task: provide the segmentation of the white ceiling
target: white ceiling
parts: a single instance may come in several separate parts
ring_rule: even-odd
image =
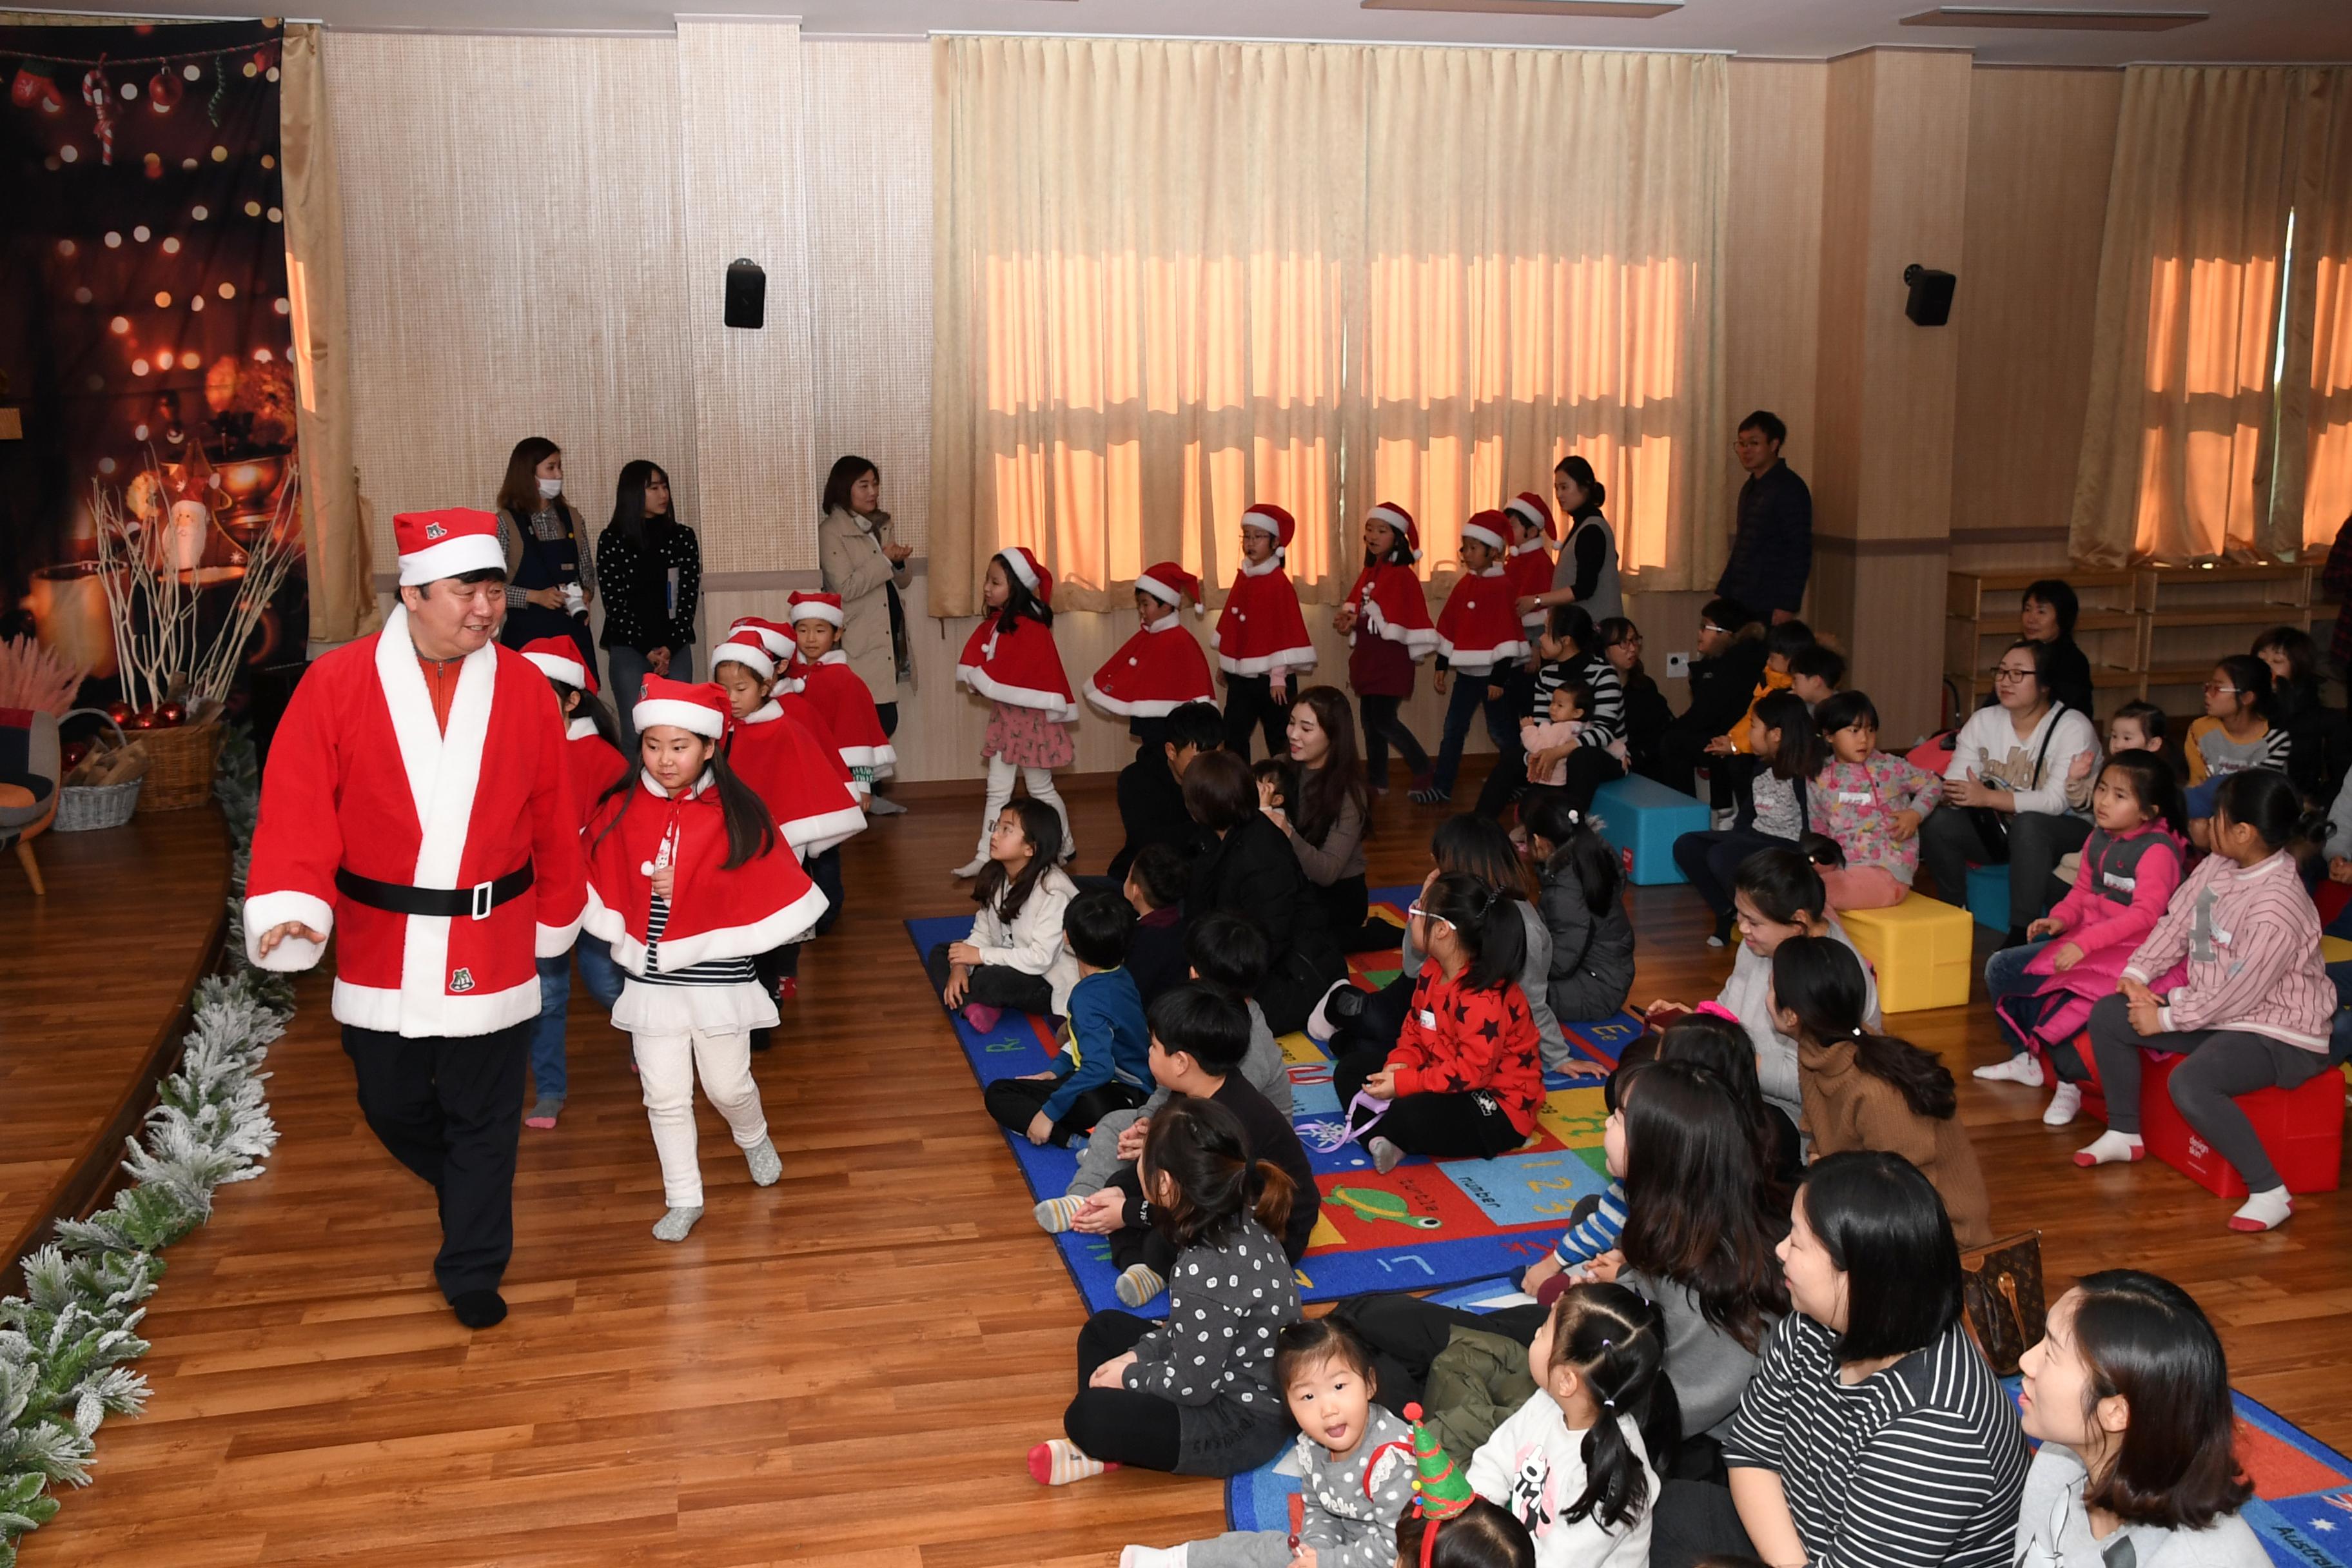
[[[1354,0],[709,0],[690,14],[799,16],[808,36],[917,37],[933,30],[1360,40],[1725,50],[1747,56],[1822,58],[1876,45],[1969,48],[1985,63],[2115,65],[2137,61],[2352,61],[2352,0],[2063,0],[2071,7],[2210,10],[2203,22],[2160,32],[1903,26],[1900,18],[1928,9],[1935,0],[1689,0],[1679,11],[1651,20],[1364,9]],[[673,10],[658,0],[296,0],[297,12],[343,26],[460,31],[659,31],[673,26]],[[137,7],[148,15],[219,16],[222,0],[158,0]]]

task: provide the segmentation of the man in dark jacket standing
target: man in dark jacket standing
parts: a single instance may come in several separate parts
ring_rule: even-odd
[[[1736,443],[1737,458],[1748,475],[1738,496],[1735,541],[1716,590],[1718,595],[1738,600],[1775,624],[1794,618],[1801,606],[1811,569],[1812,511],[1810,489],[1779,457],[1787,433],[1785,424],[1769,411],[1757,410],[1740,424]]]

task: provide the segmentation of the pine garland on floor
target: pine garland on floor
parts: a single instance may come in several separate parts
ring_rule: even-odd
[[[232,972],[201,983],[181,1063],[158,1087],[159,1100],[122,1164],[131,1181],[90,1220],[58,1222],[56,1240],[22,1259],[27,1292],[0,1300],[0,1568],[16,1568],[19,1539],[54,1517],[59,1506],[50,1489],[88,1484],[98,1427],[108,1415],[136,1415],[148,1396],[147,1381],[125,1366],[150,1348],[136,1331],[165,1265],[156,1254],[207,1220],[217,1186],[257,1177],[277,1138],[264,1093],[263,1060],[294,1010],[289,980],[247,967],[239,913],[258,800],[258,760],[249,735],[236,730],[223,745],[215,787],[235,839],[226,947]]]

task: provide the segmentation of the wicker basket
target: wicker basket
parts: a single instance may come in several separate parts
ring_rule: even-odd
[[[92,831],[121,826],[131,819],[146,781],[143,775],[125,783],[107,785],[66,785],[62,790],[52,826],[58,832]],[[128,742],[122,729],[100,709],[72,710],[66,717],[86,714],[100,719],[114,731],[118,749]]]
[[[142,731],[139,733],[151,756],[151,764],[137,807],[144,813],[187,809],[201,805],[212,799],[215,770],[224,731],[216,721]]]

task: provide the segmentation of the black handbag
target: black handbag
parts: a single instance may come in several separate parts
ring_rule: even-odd
[[[1991,864],[2007,860],[2011,815],[1988,806],[1967,807]],[[2041,789],[2048,751],[2053,740],[2060,719],[2069,710],[2064,703],[2053,703],[2028,788]]]

